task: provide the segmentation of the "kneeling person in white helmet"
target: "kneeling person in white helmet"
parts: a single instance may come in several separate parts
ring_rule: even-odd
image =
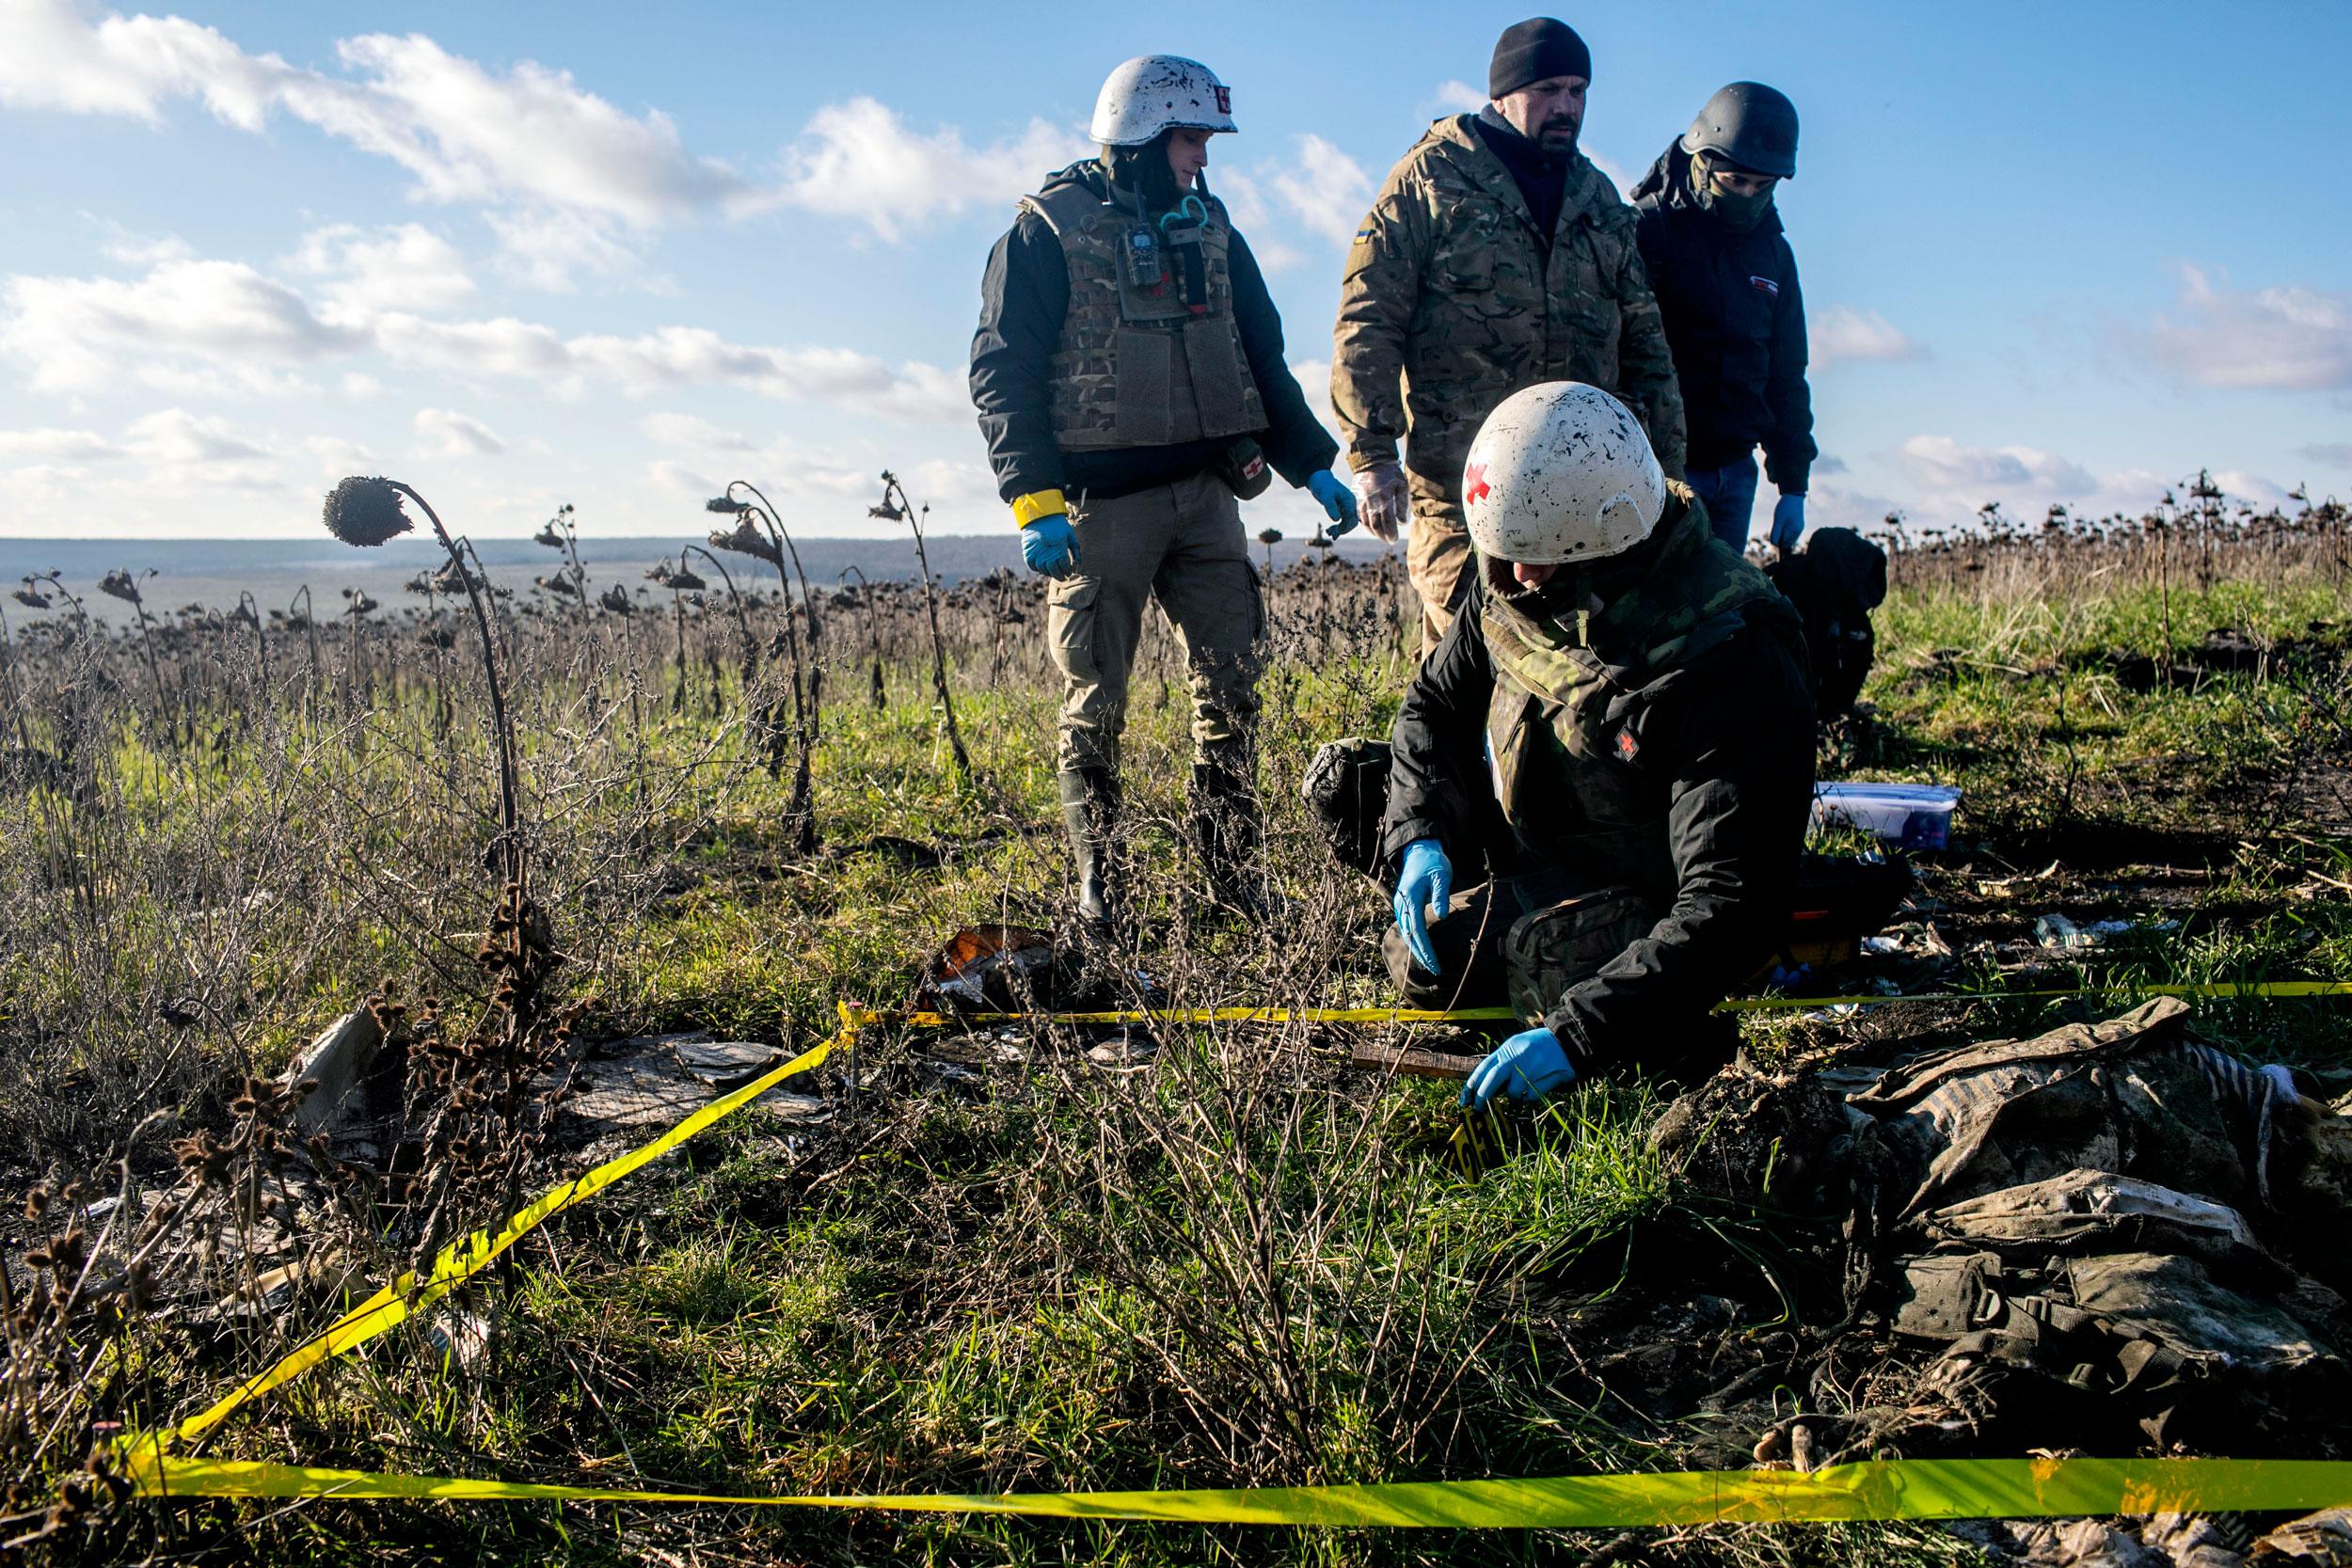
[[[1091,130],[1103,154],[1064,168],[1030,198],[990,258],[971,357],[970,385],[1003,499],[1011,505],[1028,566],[1050,578],[1049,643],[1065,681],[1058,741],[1058,789],[1076,860],[1078,913],[1092,931],[1111,927],[1109,846],[1118,802],[1118,754],[1129,677],[1147,602],[1157,600],[1182,641],[1191,673],[1193,718],[1192,836],[1216,897],[1244,911],[1258,907],[1253,736],[1264,615],[1236,502],[1263,491],[1275,471],[1311,493],[1339,534],[1356,524],[1353,490],[1328,471],[1339,447],[1311,411],[1285,361],[1280,322],[1249,249],[1202,180],[1211,135],[1234,130],[1229,89],[1198,61],[1154,55],[1122,63],[1103,87]]]
[[[1703,508],[1686,485],[1666,481],[1634,416],[1606,391],[1556,381],[1516,392],[1490,414],[1470,449],[1463,491],[1479,576],[1450,632],[1410,684],[1396,721],[1381,851],[1394,878],[1394,926],[1384,943],[1391,972],[1416,1006],[1510,1005],[1532,1027],[1503,1041],[1472,1073],[1463,1101],[1539,1098],[1582,1075],[1634,1068],[1680,1079],[1708,1074],[1737,1050],[1737,1029],[1709,1010],[1770,955],[1799,866],[1813,781],[1814,725],[1798,619],[1760,572],[1713,536]],[[1457,866],[1485,880],[1455,894]]]

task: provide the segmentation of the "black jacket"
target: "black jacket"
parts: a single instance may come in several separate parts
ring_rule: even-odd
[[[1004,500],[1051,488],[1108,499],[1191,477],[1210,467],[1231,441],[1213,440],[1157,447],[1062,453],[1051,429],[1050,367],[1069,305],[1069,276],[1059,243],[1042,218],[1025,209],[990,255],[983,280],[981,315],[971,349],[970,388]],[[1238,230],[1232,232],[1229,253],[1232,305],[1242,344],[1271,424],[1257,438],[1274,468],[1295,486],[1334,462],[1339,445],[1313,415],[1286,363],[1280,321],[1253,256]],[[1085,160],[1057,173],[1046,187],[1074,181],[1104,196],[1107,180],[1098,160]]]
[[[1784,493],[1805,492],[1816,449],[1806,372],[1808,346],[1797,266],[1775,209],[1746,233],[1731,232],[1696,205],[1688,186],[1689,156],[1674,142],[1634,189],[1638,245],[1661,312],[1685,404],[1690,470],[1721,467],[1762,446],[1771,480]]]
[[[1625,766],[1646,770],[1663,825],[1665,856],[1650,858],[1672,868],[1673,885],[1639,889],[1663,914],[1652,930],[1592,977],[1572,987],[1544,1019],[1580,1066],[1605,1067],[1689,1027],[1767,958],[1788,915],[1803,848],[1813,782],[1814,722],[1805,673],[1790,642],[1751,624],[1717,646],[1623,696],[1625,731],[1640,738]],[[1493,842],[1499,821],[1486,758],[1485,727],[1495,679],[1482,626],[1488,588],[1476,577],[1453,626],[1407,688],[1391,736],[1393,759],[1381,848],[1391,874],[1411,841],[1436,837],[1457,868],[1486,863],[1504,870],[1534,870],[1521,846]]]

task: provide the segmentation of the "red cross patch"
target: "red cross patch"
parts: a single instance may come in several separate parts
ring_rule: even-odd
[[[1218,112],[1222,114],[1231,114],[1231,88],[1222,85],[1217,85],[1213,89]]]
[[[1637,740],[1629,728],[1618,732],[1615,741],[1615,749],[1621,760],[1630,762],[1634,760],[1638,752],[1639,748]]]
[[[1492,491],[1486,478],[1486,464],[1473,461],[1465,467],[1465,504],[1471,504],[1486,498]]]

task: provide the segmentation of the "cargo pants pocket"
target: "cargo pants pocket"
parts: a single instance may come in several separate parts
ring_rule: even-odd
[[[1514,922],[1504,937],[1505,970],[1511,1006],[1531,1026],[1551,1011],[1567,990],[1595,974],[1651,929],[1658,916],[1650,902],[1630,887],[1608,887],[1531,911]]]

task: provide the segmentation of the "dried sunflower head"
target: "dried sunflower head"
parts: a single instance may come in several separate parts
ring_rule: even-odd
[[[389,482],[379,477],[350,476],[342,481],[327,496],[324,508],[324,522],[328,531],[342,542],[357,546],[376,546],[413,528],[413,523],[403,514],[401,495]]]
[[[672,571],[666,580],[666,586],[681,592],[698,592],[707,589],[708,583],[690,568],[680,567]]]
[[[751,503],[735,499],[727,496],[710,498],[706,503],[706,510],[712,513],[726,515],[739,515],[749,510]]]
[[[135,581],[126,570],[118,568],[105,574],[99,584],[99,591],[106,595],[135,605],[141,603],[141,596]]]
[[[781,551],[758,528],[749,516],[740,516],[735,530],[731,531],[713,531],[709,535],[709,544],[714,547],[750,555],[780,567],[782,563]]]
[[[599,595],[598,604],[606,610],[624,615],[633,614],[636,609],[625,589],[616,583],[612,585]]]

